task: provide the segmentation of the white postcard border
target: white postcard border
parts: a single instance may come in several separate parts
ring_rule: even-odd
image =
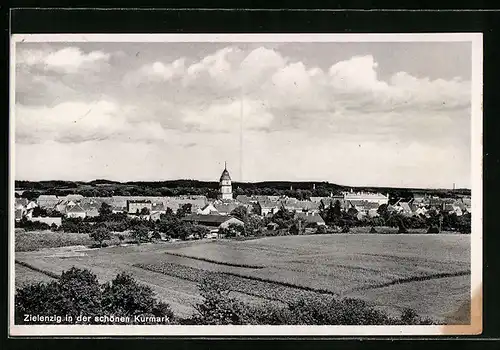
[[[17,34],[11,35],[10,87],[9,162],[9,192],[10,196],[9,219],[9,335],[45,337],[60,336],[189,336],[357,336],[438,335],[474,335],[482,333],[482,158],[482,114],[483,52],[482,33],[379,33],[352,34],[347,34]],[[471,197],[472,205],[471,260],[471,308],[472,312],[470,325],[444,326],[255,326],[182,326],[174,325],[156,326],[116,325],[112,326],[102,325],[14,325],[15,264],[14,231],[14,215],[15,207],[13,206],[15,173],[15,64],[16,44],[22,42],[151,42],[282,42],[471,42],[472,51],[471,150]]]

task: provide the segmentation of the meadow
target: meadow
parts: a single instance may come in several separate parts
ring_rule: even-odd
[[[250,302],[273,300],[280,302],[307,293],[316,292],[332,294],[341,297],[354,297],[366,300],[391,313],[397,313],[408,307],[415,309],[420,315],[449,323],[468,323],[467,316],[453,317],[454,313],[470,300],[470,235],[394,234],[334,234],[325,235],[270,237],[243,241],[221,240],[148,244],[89,249],[85,247],[47,248],[34,251],[16,252],[16,260],[35,266],[39,269],[58,274],[73,266],[90,269],[103,281],[111,280],[118,272],[124,271],[133,275],[138,281],[151,286],[161,299],[171,304],[173,311],[186,316],[193,312],[193,305],[201,300],[197,284],[206,272],[217,272],[237,297]],[[16,284],[18,267],[16,263]],[[23,276],[28,272],[21,270]]]

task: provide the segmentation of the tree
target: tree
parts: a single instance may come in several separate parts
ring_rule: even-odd
[[[192,210],[192,204],[190,203],[185,203],[187,204],[183,204],[177,211],[177,215],[180,219],[181,218],[189,214],[191,214]]]
[[[248,211],[246,207],[244,206],[238,206],[232,211],[231,211],[230,215],[231,215],[246,223],[246,222],[248,218]]]
[[[281,207],[273,216],[272,221],[278,224],[279,228],[284,228],[289,229],[292,224],[293,226],[294,222],[294,214],[283,207]]]
[[[130,321],[134,321],[133,316],[140,315],[148,316],[165,317],[166,321],[158,322],[162,324],[173,322],[174,316],[168,304],[156,300],[150,287],[139,284],[129,275],[122,273],[110,282],[100,286],[96,276],[88,270],[73,268],[63,272],[58,280],[48,283],[39,283],[26,285],[16,290],[15,301],[15,324],[33,324],[33,322],[25,322],[23,315],[54,316],[59,319],[49,319],[45,322],[36,321],[35,323],[56,324],[104,324],[96,318],[105,315],[111,315],[115,317],[130,317]],[[77,316],[87,316],[86,320],[78,320]],[[107,324],[113,324],[110,320]]]
[[[388,213],[388,205],[386,204],[381,204],[377,210],[377,212],[381,217],[386,218]]]
[[[229,290],[224,284],[223,280],[216,274],[209,274],[199,283],[199,288],[204,301],[196,305],[195,308],[198,314],[193,318],[192,323],[196,324],[213,325],[244,324],[241,320],[240,314],[244,312],[245,305],[233,298],[229,297]]]
[[[251,236],[259,233],[264,227],[264,222],[260,216],[252,214],[251,216],[250,214],[245,225],[246,234],[247,236]]]
[[[140,215],[148,215],[150,214],[150,210],[146,207],[142,207],[144,208],[141,208],[140,213]]]
[[[200,239],[204,238],[206,235],[210,233],[210,230],[206,227],[199,225],[193,225],[192,228],[192,234],[193,234],[195,238]]]
[[[103,202],[100,207],[99,210],[99,216],[103,221],[109,218],[112,214],[113,213],[112,210],[111,206],[105,202]]]
[[[336,200],[332,206],[332,202],[323,212],[322,216],[325,221],[328,225],[331,225],[340,226],[342,222],[342,214],[341,205],[339,200]]]
[[[293,223],[290,227],[289,232],[293,235],[297,235],[302,234],[305,230],[305,221],[302,219],[295,219],[294,218]]]
[[[158,230],[154,230],[151,236],[151,239],[156,240],[154,241],[159,240],[161,239],[161,237],[160,232]]]
[[[325,225],[318,225],[316,229],[316,234],[325,234],[327,233],[327,229]]]
[[[231,223],[226,227],[228,228],[220,228],[219,230],[219,234],[226,237],[233,237],[240,236],[245,234],[245,229],[244,225],[242,225],[235,223]]]
[[[89,234],[89,236],[97,242],[98,242],[100,247],[102,247],[105,240],[109,240],[112,238],[111,237],[110,233],[106,227],[102,226],[101,226],[99,227],[98,227]]]
[[[103,288],[102,306],[104,313],[110,314],[117,314],[121,316],[128,316],[132,318],[137,315],[152,316],[167,316],[171,321],[173,318],[173,313],[167,305],[156,300],[152,289],[148,286],[137,283],[132,276],[125,273],[120,273],[112,281],[105,284]]]
[[[144,242],[148,240],[149,236],[149,228],[144,225],[137,225],[132,232],[132,235],[138,244],[141,244],[141,242]]]
[[[48,216],[47,210],[38,206],[37,206],[33,208],[32,215],[34,217],[44,217]]]
[[[63,272],[61,276],[56,282],[32,284],[17,290],[15,298],[15,313],[17,322],[24,323],[22,315],[27,314],[45,316],[51,315],[70,316],[76,321],[76,317],[80,315],[94,316],[102,314],[101,303],[101,290],[96,276],[87,270],[78,269],[73,267],[69,270]]]

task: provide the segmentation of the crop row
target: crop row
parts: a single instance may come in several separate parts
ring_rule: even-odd
[[[36,271],[46,275],[52,278],[59,279],[60,277],[61,276],[50,271],[44,270],[42,269],[27,263],[16,259],[15,262],[15,263],[25,267],[34,271]]]
[[[318,294],[314,291],[282,284],[284,283],[266,281],[259,278],[240,276],[232,273],[212,272],[196,268],[166,262],[155,264],[135,264],[134,266],[151,271],[168,275],[199,283],[207,276],[213,277],[225,289],[270,300],[284,302],[292,300],[302,296]]]
[[[235,267],[247,268],[256,269],[261,269],[265,267],[266,266],[259,265],[255,265],[236,263],[221,261],[205,258],[189,255],[187,255],[179,253],[169,252],[165,252],[165,254],[192,259],[211,263],[215,264],[228,266]]]

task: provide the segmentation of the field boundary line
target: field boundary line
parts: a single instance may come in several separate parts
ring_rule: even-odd
[[[339,294],[325,289],[309,287],[305,286],[297,285],[291,283],[253,276],[240,274],[232,272],[214,272],[205,270],[198,268],[192,267],[188,267],[191,269],[197,270],[207,274],[220,275],[226,275],[260,282],[267,283],[289,288],[310,292],[321,294],[331,295],[337,297],[339,296]],[[170,275],[175,277],[179,277],[179,276],[161,271],[155,271],[154,268],[158,265],[154,264],[139,264],[141,263],[132,265],[132,266],[137,267],[159,273]],[[183,266],[179,264],[167,263],[169,264]],[[154,267],[150,269],[149,265]],[[186,278],[180,277],[188,280],[190,280]]]
[[[234,267],[246,268],[257,269],[262,269],[266,267],[267,266],[260,265],[240,264],[227,262],[219,261],[211,259],[198,257],[179,253],[169,252],[164,252],[164,254],[166,254],[179,257],[187,258],[201,261],[222,265]]]
[[[421,276],[417,276],[397,279],[390,282],[383,283],[374,285],[364,286],[354,288],[345,293],[346,294],[353,292],[368,290],[377,289],[386,287],[394,285],[431,280],[452,277],[456,277],[470,275],[472,271],[468,270],[466,271],[462,271],[446,273],[440,273],[428,275]]]
[[[59,279],[60,277],[60,275],[54,273],[34,266],[28,263],[15,259],[15,263],[32,270],[43,274],[55,279]]]

